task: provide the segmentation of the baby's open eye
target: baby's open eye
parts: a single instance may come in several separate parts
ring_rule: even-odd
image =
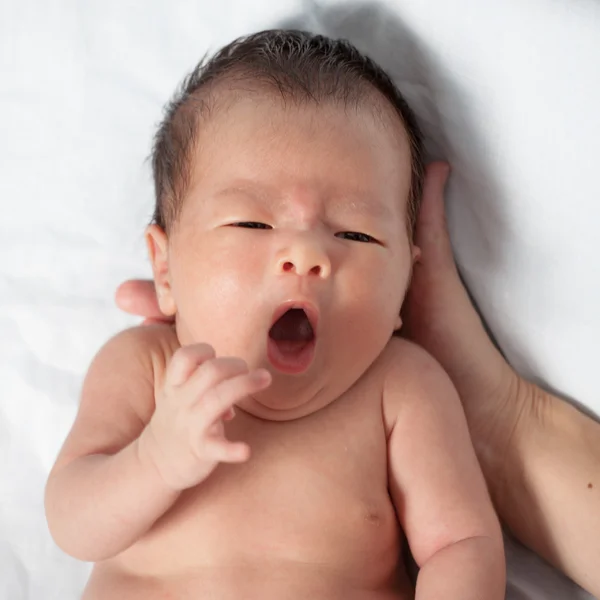
[[[380,242],[376,239],[370,235],[358,232],[340,232],[336,234],[336,237],[340,237],[344,239],[365,243],[374,243],[379,244]]]
[[[259,222],[253,222],[240,222],[232,223],[229,225],[236,227],[248,228],[253,229],[272,229],[272,226]]]

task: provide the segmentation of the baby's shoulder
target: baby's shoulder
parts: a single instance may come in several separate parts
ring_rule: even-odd
[[[403,385],[410,386],[413,382],[418,380],[422,374],[434,369],[441,368],[435,359],[425,350],[413,342],[404,338],[393,336],[378,359],[378,369],[386,382],[392,382],[396,385]]]
[[[391,426],[404,409],[407,414],[411,409],[425,410],[448,395],[455,393],[453,385],[448,376],[436,359],[420,346],[403,338],[394,337],[389,342],[380,358],[382,389],[383,412],[387,426]]]
[[[101,348],[92,364],[99,362],[105,367],[101,370],[121,374],[126,377],[135,375],[151,381],[156,385],[156,380],[161,378],[170,358],[179,346],[174,326],[166,324],[154,324],[138,326],[126,329],[116,334]]]
[[[152,324],[135,326],[121,331],[112,338],[106,343],[114,348],[119,347],[126,347],[131,351],[138,353],[151,355],[157,353],[172,354],[179,346],[174,326],[170,324]]]
[[[152,416],[155,405],[155,393],[158,385],[157,376],[164,372],[168,358],[176,350],[177,341],[173,328],[166,325],[153,325],[130,328],[120,332],[108,340],[95,355],[85,375],[81,390],[79,409],[74,423],[57,462],[63,464],[79,456],[98,453],[114,453],[135,439]]]

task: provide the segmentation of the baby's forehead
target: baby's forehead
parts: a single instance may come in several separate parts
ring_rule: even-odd
[[[401,117],[391,103],[376,90],[362,96],[354,103],[345,103],[334,97],[320,101],[292,100],[265,90],[239,90],[228,88],[211,97],[210,108],[197,124],[197,134],[201,143],[195,147],[200,153],[203,147],[215,140],[222,146],[228,143],[233,146],[243,144],[250,146],[263,141],[262,136],[244,136],[249,124],[255,123],[262,133],[272,136],[273,142],[294,138],[294,131],[300,126],[318,131],[330,129],[331,135],[351,137],[360,127],[361,143],[372,147],[387,146],[388,153],[395,156],[399,166],[411,163],[411,146],[410,137]],[[331,126],[335,121],[335,132]]]
[[[227,174],[229,178],[252,179],[249,175],[266,175],[270,172],[288,174],[290,179],[310,179],[311,175],[327,182],[334,182],[359,199],[370,196],[374,188],[392,184],[399,174],[410,178],[411,153],[408,138],[401,122],[381,110],[373,112],[369,107],[347,108],[336,104],[324,105],[307,104],[288,106],[276,101],[260,102],[250,99],[232,105],[213,116],[200,127],[197,148],[193,161],[197,179],[212,180],[218,174]]]
[[[276,93],[261,86],[238,89],[232,84],[212,92],[206,113],[209,118],[228,114],[243,102],[250,108],[250,114],[263,114],[266,106],[268,112],[288,115],[291,123],[301,115],[309,114],[316,120],[330,118],[333,113],[348,117],[346,122],[349,129],[356,123],[351,117],[357,115],[370,120],[378,126],[373,130],[374,137],[383,133],[397,137],[399,150],[404,150],[409,139],[408,131],[398,110],[378,90],[367,84],[362,84],[365,89],[363,93],[350,100],[334,96],[318,99],[320,100]],[[221,123],[233,128],[240,123],[234,119],[224,119]]]
[[[337,187],[324,190],[316,190],[308,186],[299,185],[283,188],[269,183],[267,179],[258,177],[254,179],[234,179],[218,190],[212,195],[212,199],[222,205],[228,206],[240,203],[266,207],[275,212],[284,212],[292,202],[310,205],[311,201],[320,200],[319,204],[324,204],[328,214],[340,217],[361,216],[382,220],[394,218],[394,212],[371,191],[364,188],[358,189],[351,187]]]

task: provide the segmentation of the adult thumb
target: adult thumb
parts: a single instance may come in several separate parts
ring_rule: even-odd
[[[421,250],[420,262],[423,267],[434,269],[452,267],[454,263],[444,207],[444,190],[450,171],[450,167],[448,163],[437,161],[428,165],[426,169],[422,200],[416,224],[415,243]]]

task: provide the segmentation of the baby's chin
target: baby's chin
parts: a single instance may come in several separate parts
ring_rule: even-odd
[[[305,417],[317,412],[332,402],[335,398],[328,398],[324,391],[327,386],[319,385],[316,381],[294,382],[282,382],[275,376],[271,385],[268,389],[241,400],[237,405],[243,411],[257,418],[270,421],[290,421]]]

